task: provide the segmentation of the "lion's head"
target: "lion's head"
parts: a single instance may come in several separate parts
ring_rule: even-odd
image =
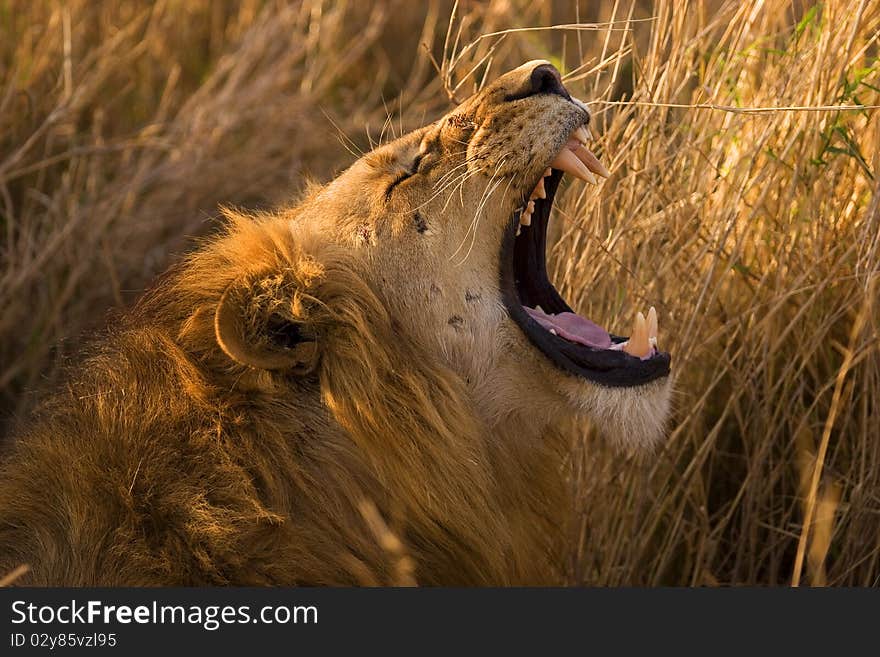
[[[554,196],[564,172],[589,181],[608,173],[588,149],[590,115],[585,105],[568,94],[556,69],[546,61],[532,61],[504,75],[439,120],[364,155],[336,179],[307,198],[287,219],[293,239],[330,242],[344,249],[368,288],[380,298],[397,338],[416,345],[416,357],[440,361],[465,381],[478,413],[489,425],[540,426],[567,412],[586,412],[606,435],[623,444],[650,445],[659,439],[668,410],[670,357],[656,348],[656,314],[637,319],[632,336],[627,340],[574,313],[548,279],[545,256],[548,223]],[[298,348],[319,359],[321,346],[316,329],[301,321],[291,330],[275,324],[267,327],[274,339],[241,328],[254,321],[234,321],[241,313],[221,304],[216,325],[219,344],[237,361],[262,368],[281,367]]]
[[[396,581],[398,569],[427,584],[487,584],[559,582],[570,513],[562,465],[571,441],[562,418],[586,412],[606,434],[623,443],[648,445],[660,436],[668,402],[669,357],[655,348],[656,316],[639,321],[630,340],[616,337],[571,310],[547,279],[545,245],[550,206],[564,171],[586,179],[606,172],[580,142],[588,140],[589,112],[566,92],[554,67],[534,61],[507,74],[438,121],[365,155],[334,181],[313,191],[295,208],[248,217],[231,211],[229,231],[199,248],[155,286],[94,350],[53,398],[0,465],[0,571],[30,562],[32,584],[315,584]],[[367,503],[401,533],[406,550],[380,536],[373,521],[364,524]]]

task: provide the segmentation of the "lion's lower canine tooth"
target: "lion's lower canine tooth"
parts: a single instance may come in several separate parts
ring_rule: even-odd
[[[658,336],[658,319],[656,310],[653,306],[648,310],[647,321],[648,338],[656,340]]]
[[[647,323],[644,314],[638,311],[635,321],[631,336],[624,349],[626,353],[639,358],[643,358],[649,355],[651,348],[649,340]]]
[[[573,152],[566,148],[563,148],[551,163],[551,166],[573,175],[589,183],[596,184],[597,181],[595,177],[578,157]]]
[[[591,151],[583,146],[578,146],[574,152],[583,163],[593,172],[605,178],[610,177],[610,173],[607,169]]]

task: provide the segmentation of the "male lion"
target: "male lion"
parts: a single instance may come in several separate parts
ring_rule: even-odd
[[[551,203],[564,171],[587,180],[607,173],[587,148],[589,112],[564,89],[558,72],[549,63],[535,60],[500,77],[442,119],[369,153],[294,208],[250,217],[228,212],[229,228],[166,275],[94,349],[61,390],[45,401],[5,456],[0,474],[0,573],[28,563],[22,583],[45,585],[335,585],[399,582],[401,558],[414,565],[413,577],[420,584],[469,585],[560,582],[560,548],[569,502],[562,467],[570,439],[555,427],[561,418],[588,415],[613,441],[648,445],[660,439],[669,399],[669,355],[656,350],[656,314],[639,318],[628,342],[573,313],[548,280],[544,252]],[[387,523],[399,540],[376,531]]]

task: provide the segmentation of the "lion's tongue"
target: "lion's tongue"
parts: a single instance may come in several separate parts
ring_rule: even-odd
[[[593,322],[574,313],[566,312],[555,314],[547,314],[540,308],[531,308],[526,305],[525,309],[528,314],[546,330],[551,331],[567,340],[591,347],[603,349],[609,349],[612,344],[611,339],[607,331]]]

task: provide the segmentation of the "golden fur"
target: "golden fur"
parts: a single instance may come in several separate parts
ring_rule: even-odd
[[[587,411],[617,440],[644,444],[660,437],[669,397],[665,381],[634,389],[607,389],[559,372],[531,347],[499,303],[499,244],[517,200],[513,193],[538,174],[584,111],[553,97],[505,101],[525,84],[533,63],[507,74],[439,121],[363,157],[333,183],[313,190],[293,209],[253,217],[228,211],[228,229],[171,272],[104,338],[20,432],[0,471],[0,573],[25,562],[32,567],[23,583],[81,585],[331,584],[400,583],[402,555],[393,538],[376,531],[373,507],[401,541],[417,583],[461,585],[548,583],[559,581],[569,505],[562,466],[569,438],[555,427],[559,418]],[[421,153],[417,174],[407,176],[410,163]]]

